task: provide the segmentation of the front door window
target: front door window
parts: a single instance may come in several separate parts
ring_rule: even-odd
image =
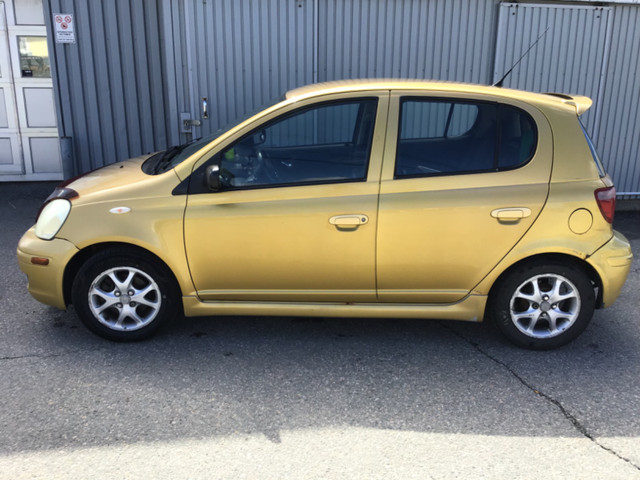
[[[257,129],[222,152],[220,169],[222,188],[232,189],[292,185],[362,181],[366,179],[377,102],[376,98],[363,100],[334,102],[318,105],[295,112]]]

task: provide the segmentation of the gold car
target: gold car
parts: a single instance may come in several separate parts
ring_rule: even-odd
[[[510,340],[527,348],[552,348],[569,342],[585,329],[595,309],[613,304],[628,274],[632,257],[629,242],[612,228],[616,192],[578,118],[592,103],[587,97],[534,93],[475,85],[386,80],[325,83],[292,90],[278,103],[215,135],[155,154],[110,165],[60,185],[45,202],[35,226],[25,233],[18,246],[19,267],[28,275],[30,293],[40,301],[63,309],[72,302],[80,319],[95,333],[112,340],[135,340],[148,337],[173,317],[206,315],[248,315],[427,318],[479,321],[491,318]]]

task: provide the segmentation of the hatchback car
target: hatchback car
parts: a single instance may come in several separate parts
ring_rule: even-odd
[[[588,97],[534,93],[475,85],[386,80],[322,83],[289,91],[282,101],[212,136],[162,152],[110,165],[59,185],[43,205],[35,226],[26,232],[18,246],[19,267],[28,275],[30,293],[39,301],[64,309],[72,302],[81,321],[94,332],[113,341],[139,340],[150,336],[169,319],[184,316],[247,315],[420,318],[478,321],[490,318],[511,341],[528,348],[553,348],[571,341],[585,329],[595,309],[611,305],[618,296],[629,271],[632,255],[628,241],[612,228],[616,192],[578,118],[592,105]]]

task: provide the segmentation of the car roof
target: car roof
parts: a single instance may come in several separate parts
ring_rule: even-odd
[[[536,93],[513,89],[475,84],[427,80],[393,79],[353,79],[326,82],[313,84],[293,89],[284,94],[286,99],[295,101],[304,98],[329,94],[376,90],[395,90],[423,92],[444,92],[489,95],[519,100],[534,104],[571,109],[579,115],[585,112],[591,106],[592,102],[590,98],[584,96],[553,93]]]

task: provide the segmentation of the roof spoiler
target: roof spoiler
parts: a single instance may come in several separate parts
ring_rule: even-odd
[[[573,106],[576,108],[577,115],[579,116],[586,112],[592,105],[592,101],[589,97],[578,95],[570,95],[559,93],[550,92],[546,92],[545,94],[554,96],[562,99],[565,104]]]

